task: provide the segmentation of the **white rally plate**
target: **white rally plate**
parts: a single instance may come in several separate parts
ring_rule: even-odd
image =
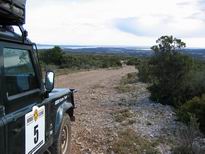
[[[45,106],[43,106],[39,108],[36,106],[34,106],[31,112],[26,114],[25,117],[25,154],[32,154],[34,153],[44,145],[45,141]]]

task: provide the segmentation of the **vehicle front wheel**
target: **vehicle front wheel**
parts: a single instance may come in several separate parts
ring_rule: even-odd
[[[71,135],[71,125],[70,118],[66,113],[63,118],[61,126],[59,135],[57,141],[53,144],[53,148],[54,152],[52,153],[59,154],[69,154],[70,152]]]

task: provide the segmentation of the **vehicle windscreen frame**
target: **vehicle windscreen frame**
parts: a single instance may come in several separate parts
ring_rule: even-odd
[[[2,62],[1,66],[2,76],[2,81],[5,81],[4,73],[3,54],[3,50],[4,48],[8,48],[19,49],[26,50],[28,51],[31,58],[31,61],[33,66],[37,81],[38,87],[38,88],[27,91],[13,95],[7,97],[5,89],[6,89],[5,84],[2,84],[2,88],[3,90],[2,92],[4,105],[5,105],[11,101],[12,101],[21,97],[26,96],[31,94],[31,92],[35,93],[37,92],[41,92],[41,81],[39,79],[39,72],[37,66],[35,65],[35,61],[33,56],[31,52],[33,51],[32,44],[30,45],[19,44],[7,42],[1,42],[0,40],[1,59],[2,57],[1,64]]]

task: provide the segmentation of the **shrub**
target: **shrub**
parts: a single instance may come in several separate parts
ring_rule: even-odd
[[[188,127],[181,128],[179,133],[180,137],[180,142],[175,148],[174,146],[173,153],[176,154],[194,154],[196,153],[194,148],[193,147],[194,140],[199,134],[199,125],[197,121],[197,119],[194,115],[190,116],[190,121],[188,123]]]
[[[122,65],[119,58],[114,56],[106,55],[95,55],[77,54],[71,54],[69,53],[65,55],[65,61],[61,67],[66,68],[76,68],[85,69],[100,68],[117,67],[121,67]]]
[[[122,109],[113,113],[114,120],[117,122],[122,122],[128,119],[133,117],[135,115],[128,109]]]
[[[185,43],[178,39],[174,38],[171,36],[162,36],[157,40],[157,44],[151,48],[155,53],[149,60],[142,62],[139,68],[139,79],[144,82],[150,82],[151,86],[148,88],[151,93],[151,99],[159,102],[163,104],[167,104],[172,105],[176,107],[181,105],[188,100],[193,98],[194,96],[198,96],[204,92],[205,88],[205,84],[199,84],[205,82],[203,75],[200,70],[198,72],[194,70],[205,68],[200,64],[196,65],[191,57],[184,55],[180,52],[181,48],[185,47]],[[198,86],[198,91],[197,89]]]
[[[128,65],[135,65],[133,66],[138,65],[140,64],[140,59],[135,57],[133,58],[134,57],[130,58],[129,58],[126,63]]]
[[[151,64],[151,75],[153,83],[149,89],[151,93],[151,98],[152,100],[161,102],[163,104],[167,104],[175,106],[182,105],[180,104],[188,99],[187,92],[187,86],[188,78],[193,66],[193,63],[191,58],[187,56],[177,52],[173,54],[169,52],[163,52],[159,54],[158,54],[151,58],[150,62]]]
[[[138,68],[139,74],[138,72],[139,81],[147,83],[151,82],[152,78],[151,73],[151,65],[150,65],[148,60],[143,60],[145,61],[140,61],[142,62],[138,65],[136,65],[137,70]]]
[[[101,68],[116,67],[120,67],[122,66],[121,62],[121,58],[119,56],[109,55],[100,55],[90,54],[80,53],[76,54],[72,53],[64,53],[62,49],[59,47],[53,47],[55,48],[41,51],[39,55],[40,57],[41,62],[43,66],[48,65],[55,65],[59,68],[80,69],[86,69]]]
[[[155,154],[159,153],[155,148],[153,144],[148,140],[147,139],[140,136],[133,130],[131,129],[126,129],[118,132],[118,138],[117,138],[112,146],[112,150],[117,154],[140,154],[144,153],[149,154]]]
[[[187,90],[186,88],[187,97],[191,99],[195,96],[201,96],[204,92],[205,94],[205,69],[201,70],[201,69],[195,67],[191,72],[186,83]],[[200,64],[203,65],[205,66],[204,64]],[[204,66],[199,66],[202,67]]]
[[[195,97],[192,99],[188,101],[179,108],[178,115],[182,121],[186,122],[187,123],[191,122],[190,121],[191,116],[195,116],[198,120],[199,124],[199,128],[205,133],[205,94],[200,97]]]
[[[135,83],[137,80],[137,73],[135,72],[131,73],[128,73],[125,77],[124,75],[120,81],[119,85],[114,88],[120,93],[130,93],[136,90],[136,86],[132,83]]]
[[[183,55],[180,51],[181,48],[185,47],[185,43],[178,39],[174,38],[171,36],[163,36],[157,40],[157,45],[153,46],[152,49],[155,53],[150,59],[150,60],[143,64],[139,68],[139,77],[142,81],[147,82],[151,82],[151,86],[148,88],[151,93],[150,98],[155,101],[159,102],[163,104],[168,104],[180,109],[178,113],[179,117],[185,122],[189,122],[191,116],[196,116],[200,125],[200,129],[205,133],[205,62],[201,60],[195,60],[187,55]]]
[[[44,62],[45,64],[60,65],[64,62],[64,54],[65,54],[61,48],[57,46],[53,47],[55,48],[49,49],[45,51],[40,52],[40,60]]]
[[[131,73],[126,74],[128,75],[123,76],[121,80],[120,81],[121,84],[132,84],[137,82],[137,73],[135,72]]]

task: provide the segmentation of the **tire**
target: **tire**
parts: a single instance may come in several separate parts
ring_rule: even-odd
[[[60,132],[57,140],[53,145],[52,147],[53,151],[52,153],[55,154],[70,154],[70,149],[71,145],[70,147],[71,139],[71,127],[70,116],[69,118],[68,114],[65,114],[63,118],[62,123],[60,128]]]

